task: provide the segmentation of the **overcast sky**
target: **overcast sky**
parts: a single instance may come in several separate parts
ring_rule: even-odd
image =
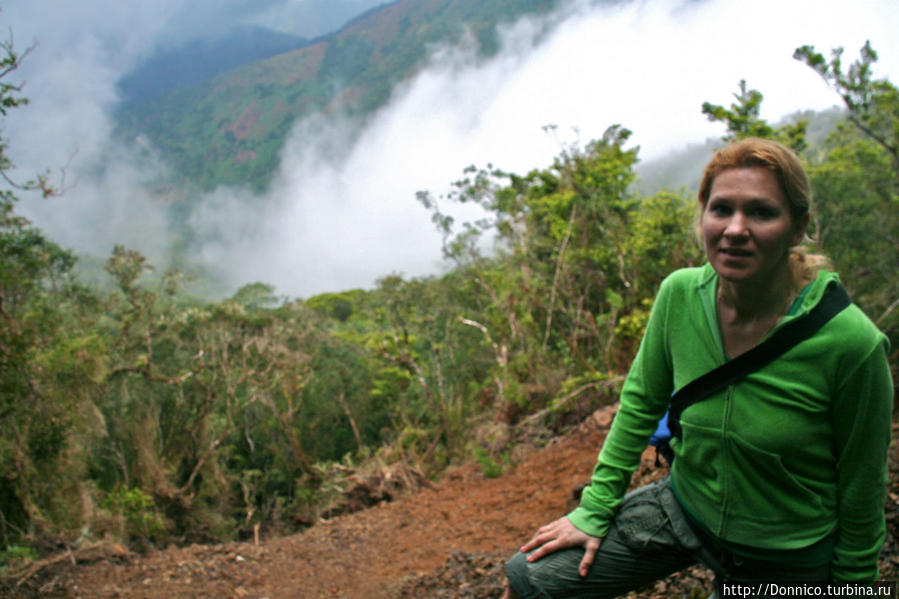
[[[310,123],[298,123],[283,153],[281,167],[268,198],[255,198],[242,188],[221,188],[204,197],[190,225],[211,241],[199,249],[199,259],[226,280],[231,291],[254,280],[272,283],[280,294],[305,297],[316,292],[371,286],[378,277],[395,272],[413,276],[440,272],[439,238],[414,193],[421,189],[443,194],[468,164],[493,165],[516,172],[547,166],[565,142],[597,138],[612,123],[629,127],[644,159],[724,133],[722,125],[709,123],[699,111],[703,101],[729,105],[740,79],[764,93],[763,116],[773,120],[802,108],[824,109],[840,102],[812,70],[791,58],[795,47],[810,43],[823,52],[844,45],[848,63],[868,39],[881,56],[874,74],[899,82],[899,2],[888,0],[759,0],[755,2],[715,0],[684,5],[675,0],[657,0],[615,9],[566,8],[565,18],[552,34],[535,43],[535,24],[527,20],[504,28],[504,51],[487,63],[478,63],[468,49],[443,49],[421,75],[401,88],[340,160],[326,161],[318,150],[343,134],[341,123],[328,123],[325,137]],[[30,105],[13,111],[4,129],[21,175],[66,166],[67,182],[77,182],[63,197],[47,200],[24,197],[19,208],[62,245],[103,257],[119,242],[140,250],[163,268],[170,226],[161,204],[140,187],[165,166],[164,161],[138,160],[128,148],[117,147],[109,140],[118,79],[159,47],[237,23],[261,22],[275,14],[280,23],[305,0],[124,0],[20,0],[2,7],[0,21],[11,28],[18,49],[39,42],[21,72]],[[554,137],[542,131],[549,124],[558,126]]]

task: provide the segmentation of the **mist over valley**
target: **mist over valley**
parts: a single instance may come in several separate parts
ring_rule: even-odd
[[[65,174],[65,193],[60,198],[25,198],[19,209],[62,245],[75,249],[94,278],[115,243],[142,251],[160,272],[173,265],[199,277],[198,293],[224,297],[254,280],[272,284],[280,295],[298,296],[371,285],[384,275],[424,276],[444,271],[440,235],[415,197],[418,190],[444,195],[469,165],[492,165],[518,174],[548,165],[568,144],[589,142],[615,123],[628,128],[644,162],[642,189],[693,184],[709,144],[723,134],[722,124],[709,122],[699,111],[703,100],[727,105],[741,80],[764,93],[763,116],[776,122],[798,111],[830,109],[841,101],[817,74],[791,57],[796,46],[809,43],[824,51],[841,45],[852,57],[868,39],[880,53],[876,74],[887,77],[897,70],[899,8],[885,0],[848,9],[837,3],[760,3],[747,13],[741,4],[719,0],[638,2],[541,1],[454,3],[431,0],[388,2],[267,2],[258,5],[199,3],[187,10],[174,2],[113,5],[102,2],[74,12],[67,3],[48,1],[3,8],[18,47],[38,42],[21,69],[30,103],[6,123],[13,159],[21,179],[45,170]],[[702,147],[683,168],[671,167],[671,158],[689,147]],[[481,216],[474,208],[448,206],[459,221]]]

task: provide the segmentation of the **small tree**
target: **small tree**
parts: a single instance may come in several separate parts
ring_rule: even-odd
[[[778,128],[773,127],[760,117],[760,110],[763,94],[757,90],[747,88],[746,80],[740,80],[739,85],[739,92],[734,94],[736,101],[728,108],[706,102],[702,104],[702,112],[713,122],[719,121],[726,123],[728,133],[722,137],[723,141],[730,142],[749,137],[759,137],[775,140],[791,148],[799,154],[807,147],[805,138],[808,122],[804,120]]]
[[[878,55],[867,41],[861,49],[859,59],[845,67],[842,48],[833,49],[830,61],[808,44],[798,48],[793,56],[815,70],[841,97],[845,105],[847,122],[838,127],[827,141],[825,158],[811,167],[810,173],[820,216],[822,245],[833,259],[845,282],[863,308],[891,337],[895,344],[899,327],[899,281],[894,273],[899,259],[899,89],[888,80],[873,78],[872,67]]]
[[[849,66],[848,70],[844,71],[842,62],[843,48],[836,48],[831,53],[831,60],[827,60],[810,45],[802,46],[795,51],[794,58],[803,61],[817,72],[841,96],[848,111],[848,119],[858,130],[881,147],[891,157],[895,171],[899,177],[899,89],[886,79],[873,79],[871,66],[879,58],[868,40],[860,51],[860,58]]]

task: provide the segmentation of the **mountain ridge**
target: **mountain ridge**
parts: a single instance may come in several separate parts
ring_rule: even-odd
[[[562,0],[487,0],[475,4],[458,0],[396,0],[367,11],[335,32],[290,51],[238,66],[192,85],[179,87],[159,96],[123,105],[117,115],[119,138],[129,141],[141,136],[149,141],[173,168],[171,184],[207,190],[219,185],[247,185],[259,191],[265,188],[277,167],[279,153],[292,126],[300,119],[316,114],[338,114],[361,120],[387,103],[397,83],[409,78],[422,66],[433,47],[458,44],[467,30],[472,33],[482,57],[497,52],[499,45],[497,25],[530,14],[544,14],[559,6]]]
[[[251,62],[261,60],[308,45],[314,41],[257,26],[242,26],[231,30],[227,35],[211,40],[199,39],[157,54],[124,77],[118,82],[117,87],[127,103],[155,98],[179,87],[188,86]]]

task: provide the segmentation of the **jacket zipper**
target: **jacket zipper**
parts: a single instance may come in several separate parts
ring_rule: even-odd
[[[720,515],[719,536],[724,538],[726,530],[727,514],[729,507],[730,485],[730,477],[729,473],[731,469],[728,433],[731,415],[732,396],[734,385],[729,385],[726,392],[725,399],[723,419],[721,430],[721,445],[723,453],[722,486],[723,486],[722,497],[722,505]]]

